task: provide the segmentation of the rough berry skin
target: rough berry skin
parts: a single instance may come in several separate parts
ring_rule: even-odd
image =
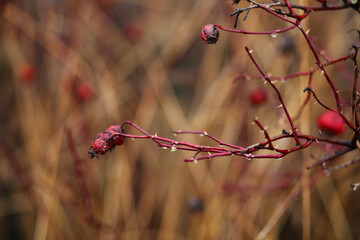
[[[94,152],[99,155],[103,155],[104,154],[112,148],[112,145],[101,139],[96,139],[92,145],[91,147]]]
[[[265,102],[266,102],[267,98],[267,94],[264,90],[260,88],[257,88],[252,90],[250,96],[250,100],[252,105],[259,105]]]
[[[21,78],[22,82],[26,83],[34,81],[37,73],[36,68],[34,65],[30,64],[25,64],[21,69],[20,76],[20,80]]]
[[[215,25],[211,24],[207,24],[209,25],[205,25],[201,32],[201,38],[206,42],[209,44],[214,44],[218,41],[219,37],[219,32]]]
[[[317,120],[317,124],[318,128],[328,134],[332,135],[336,135],[340,134],[344,131],[345,127],[345,125],[343,121],[340,116],[336,113],[331,111],[326,111],[319,116]]]
[[[113,136],[112,137],[114,141],[115,145],[122,145],[124,143],[125,139],[125,137],[117,135],[115,134],[122,133],[123,133],[123,130],[120,125],[115,125],[111,126],[105,131],[111,133]]]
[[[118,135],[124,132],[120,125],[114,125],[112,126],[111,126],[104,132],[99,133],[96,137],[94,142],[90,148],[88,152],[89,153],[91,158],[95,158],[93,157],[99,158],[99,155],[102,155],[109,151],[111,151],[117,145],[121,145],[125,142],[125,137],[123,136]]]

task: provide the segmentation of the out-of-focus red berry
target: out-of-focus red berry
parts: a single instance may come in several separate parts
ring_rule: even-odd
[[[332,135],[336,135],[340,134],[344,131],[345,127],[345,125],[342,119],[337,113],[330,111],[326,111],[319,116],[317,120],[317,125],[320,130],[328,134]]]
[[[35,80],[37,73],[36,67],[34,65],[30,64],[25,64],[21,69],[20,73],[20,77],[21,81],[27,83],[27,82],[31,82]]]
[[[267,98],[267,94],[266,91],[260,88],[256,88],[252,90],[250,94],[250,100],[252,105],[259,105],[266,102]]]
[[[81,82],[75,84],[75,88],[74,91],[76,99],[80,101],[81,102],[85,102],[91,100],[94,96],[94,91],[91,85],[87,83]]]
[[[138,40],[142,37],[142,29],[139,23],[135,21],[129,21],[124,25],[123,32],[127,39],[132,42],[136,42]]]
[[[207,24],[209,25],[205,25],[201,32],[201,38],[206,42],[209,44],[214,44],[218,41],[219,37],[219,32],[215,25],[211,24]]]

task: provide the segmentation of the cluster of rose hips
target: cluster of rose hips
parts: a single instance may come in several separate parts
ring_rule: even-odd
[[[95,140],[88,152],[89,153],[91,158],[98,157],[115,148],[115,146],[124,144],[125,139],[126,138],[120,134],[124,133],[123,128],[119,125],[114,125],[112,126],[111,126],[103,132],[99,133],[95,138]]]

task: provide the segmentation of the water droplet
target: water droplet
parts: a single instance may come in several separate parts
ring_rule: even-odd
[[[329,170],[327,168],[326,170],[325,168],[324,173],[326,176],[330,176],[331,175]]]
[[[277,158],[277,160],[282,160],[283,158],[284,157],[281,157]]]
[[[177,151],[177,148],[174,146],[171,147],[171,152],[173,152]]]
[[[244,154],[246,158],[247,161],[248,159],[248,161],[252,160],[252,154]]]
[[[278,34],[277,32],[273,32],[271,35],[272,38],[276,38]]]
[[[194,162],[196,165],[198,162],[198,161],[195,157]]]
[[[135,138],[133,137],[130,139],[133,141],[135,141]]]
[[[164,147],[161,148],[165,150],[168,148],[164,146]]]
[[[201,134],[198,135],[202,137],[205,135],[201,133]]]

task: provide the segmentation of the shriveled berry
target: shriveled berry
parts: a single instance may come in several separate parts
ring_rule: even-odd
[[[111,126],[105,131],[112,134],[112,138],[114,141],[115,145],[122,145],[124,143],[125,139],[125,137],[118,135],[116,134],[123,133],[123,130],[120,125],[115,125]]]
[[[109,151],[110,151],[115,148],[116,145],[121,145],[125,142],[125,137],[120,135],[120,134],[124,132],[121,126],[119,125],[115,125],[111,126],[104,132],[99,133],[95,138],[95,140],[88,152],[91,156],[89,157],[94,158],[94,157],[99,158],[99,155],[102,155]]]
[[[206,42],[209,44],[214,44],[218,41],[219,37],[219,32],[215,25],[211,24],[207,24],[209,25],[205,25],[201,32],[201,38]]]
[[[37,73],[36,68],[34,65],[30,64],[26,64],[21,68],[20,77],[21,81],[26,83],[34,81]]]
[[[328,134],[333,135],[337,135],[342,133],[345,129],[345,125],[342,119],[337,113],[330,111],[326,111],[319,116],[317,120],[317,125],[319,129]]]
[[[91,147],[96,154],[101,155],[105,154],[108,151],[112,149],[112,145],[108,143],[108,142],[101,139],[96,139],[92,145]]]
[[[266,102],[267,98],[267,93],[261,88],[256,88],[252,90],[250,94],[250,100],[252,105],[259,105],[265,102]]]

